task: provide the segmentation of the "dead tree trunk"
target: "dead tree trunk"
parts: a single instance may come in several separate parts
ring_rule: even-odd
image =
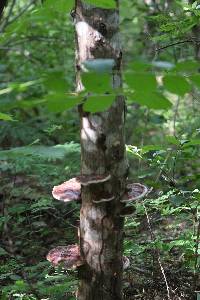
[[[84,111],[82,106],[79,107],[81,126],[81,135],[82,175],[102,175],[108,177],[106,181],[93,183],[86,186],[82,186],[82,205],[80,215],[80,247],[81,253],[86,263],[79,272],[80,280],[78,295],[79,300],[122,300],[122,274],[123,220],[120,216],[120,212],[124,205],[119,200],[123,194],[128,170],[125,152],[124,127],[124,111],[125,105],[123,96],[119,95],[112,106],[107,111],[93,114]],[[119,43],[119,18],[118,1],[116,0],[116,9],[107,9],[97,8],[86,4],[80,0],[76,1],[75,15],[76,37],[77,43],[76,56],[77,78],[77,89],[82,90],[81,75],[82,63],[87,60],[100,59],[114,59],[115,63],[114,69],[110,75],[112,84],[114,89],[121,87],[121,51]],[[94,203],[94,199],[98,199],[98,203]]]

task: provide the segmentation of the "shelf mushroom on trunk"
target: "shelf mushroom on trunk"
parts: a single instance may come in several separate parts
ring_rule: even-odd
[[[54,186],[52,192],[53,197],[57,200],[65,202],[65,203],[75,201],[80,201],[81,199],[81,186],[84,186],[95,185],[94,189],[96,190],[96,185],[102,183],[109,181],[111,177],[111,175],[80,175],[67,181],[58,186]],[[101,193],[98,192],[97,195],[93,201],[95,203],[108,202],[113,200],[114,196],[109,193],[102,190],[102,195],[100,196]]]
[[[80,250],[78,245],[76,244],[72,245],[66,246],[58,246],[55,248],[49,251],[49,252],[46,257],[49,262],[55,267],[61,264],[64,268],[69,269],[74,269],[84,264],[84,262],[80,255]]]
[[[126,203],[133,202],[133,201],[141,199],[146,196],[148,192],[148,188],[142,184],[138,183],[131,183],[126,185],[126,190],[121,200],[122,203]]]
[[[58,246],[49,251],[46,258],[51,263],[53,267],[56,267],[60,265],[64,268],[67,269],[75,269],[83,265],[84,265],[84,261],[81,257],[80,253],[80,249],[78,245],[74,244],[75,245],[63,246]],[[127,256],[123,256],[123,270],[127,269],[130,265],[130,261]]]
[[[76,178],[73,178],[65,182],[60,185],[56,186],[53,187],[52,194],[55,199],[58,200],[65,202],[68,202],[77,201],[81,199],[81,184],[78,182]]]

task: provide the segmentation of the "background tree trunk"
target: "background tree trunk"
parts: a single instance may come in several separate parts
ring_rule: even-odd
[[[80,215],[80,243],[81,253],[86,260],[86,264],[79,273],[80,281],[78,296],[79,300],[122,300],[122,269],[123,235],[123,218],[120,217],[120,212],[123,206],[120,202],[120,198],[123,193],[128,169],[125,152],[124,127],[124,111],[125,105],[123,96],[117,96],[115,102],[107,112],[92,114],[83,111],[82,106],[79,109],[81,124],[81,143],[82,165],[82,174],[96,174],[100,175],[111,174],[111,179],[105,183],[93,184],[86,187],[82,187],[82,205]],[[114,10],[96,8],[85,4],[79,0],[76,3],[75,18],[77,46],[76,56],[77,78],[77,89],[81,91],[82,87],[80,72],[81,65],[85,60],[101,58],[111,58],[115,60],[116,65],[115,70],[111,76],[114,88],[120,87],[122,83],[120,70],[121,66],[121,51],[119,43],[119,13],[118,8]],[[105,198],[105,195],[114,195],[114,200],[97,204],[92,202],[94,198]]]

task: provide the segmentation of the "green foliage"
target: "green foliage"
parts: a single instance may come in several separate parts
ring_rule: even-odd
[[[163,80],[164,87],[169,91],[172,93],[176,94],[180,96],[184,96],[185,94],[190,92],[191,91],[191,87],[190,85],[184,77],[177,75],[172,76],[168,75],[166,75]]]
[[[111,106],[115,99],[115,95],[100,95],[96,96],[92,96],[88,97],[87,101],[84,103],[83,107],[85,111],[91,112],[93,113],[105,111],[107,109]]]
[[[153,92],[147,92],[139,91],[141,92],[136,92],[132,95],[128,95],[128,100],[131,101],[135,102],[141,105],[145,105],[147,107],[151,109],[159,109],[157,110],[163,109],[167,109],[171,108],[172,104],[164,95],[160,93],[155,91]]]
[[[0,113],[0,120],[9,121],[13,121],[13,118],[9,115],[4,113]]]
[[[110,0],[109,2],[105,0],[87,0],[87,3],[90,4],[94,5],[95,6],[103,8],[110,9],[116,8],[116,4],[115,0]]]
[[[51,299],[75,299],[75,291],[77,284],[75,272],[61,269],[53,269],[45,259],[46,254],[53,246],[71,244],[77,242],[77,230],[80,206],[76,204],[65,205],[53,199],[51,195],[52,187],[80,173],[79,125],[77,107],[81,103],[86,111],[94,113],[104,111],[112,105],[117,95],[125,94],[127,100],[126,129],[127,153],[130,163],[129,179],[133,178],[153,189],[146,199],[134,203],[136,210],[134,216],[126,219],[124,250],[131,260],[130,276],[124,283],[136,288],[131,290],[131,299],[143,297],[143,291],[151,286],[147,298],[155,299],[156,284],[151,285],[152,275],[159,267],[155,262],[159,253],[170,284],[174,281],[174,289],[180,297],[184,297],[183,289],[188,285],[177,285],[178,276],[182,282],[190,281],[188,295],[185,299],[192,299],[191,272],[198,272],[200,263],[199,258],[198,232],[200,191],[199,158],[200,147],[199,98],[200,79],[199,70],[199,61],[195,60],[199,26],[199,3],[188,4],[187,1],[171,1],[170,6],[164,0],[148,5],[139,0],[123,0],[120,6],[121,16],[121,36],[124,54],[123,67],[123,89],[112,90],[112,60],[85,61],[84,67],[89,71],[82,74],[85,91],[80,94],[75,93],[74,54],[74,34],[73,25],[69,17],[75,1],[69,0],[54,0],[37,1],[26,9],[27,1],[18,0],[10,17],[11,1],[0,23],[0,176],[0,198],[4,212],[0,217],[0,228],[2,232],[2,243],[0,249],[0,273],[1,299],[32,300]],[[88,3],[107,9],[116,8],[115,1],[87,0]],[[136,281],[131,282],[131,276],[138,275],[141,269],[148,272],[139,274],[142,280],[141,286]],[[149,229],[147,213],[151,224],[153,236]],[[165,287],[160,299],[165,298],[166,292]],[[140,295],[134,295],[136,289]]]

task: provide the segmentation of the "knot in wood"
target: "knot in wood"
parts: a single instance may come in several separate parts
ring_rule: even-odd
[[[107,27],[104,23],[100,22],[98,25],[98,31],[105,37],[107,34]]]

